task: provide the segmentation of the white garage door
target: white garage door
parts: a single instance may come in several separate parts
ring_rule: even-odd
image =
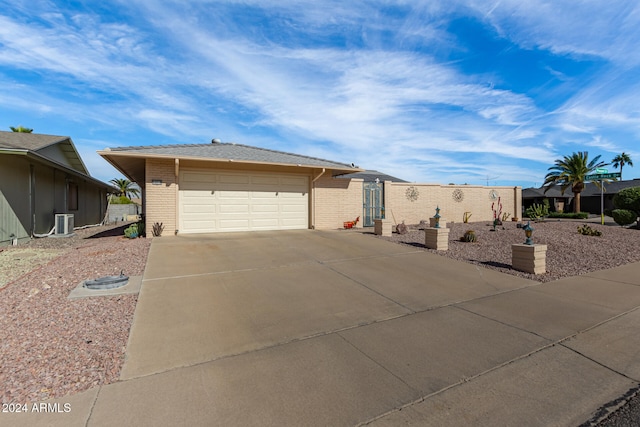
[[[214,172],[202,170],[190,170],[186,169],[180,172],[179,211],[179,232],[184,233],[196,233],[238,231],[294,229],[308,229],[308,176],[300,175],[240,172]]]

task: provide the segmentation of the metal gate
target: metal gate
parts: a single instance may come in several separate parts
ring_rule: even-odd
[[[374,219],[384,219],[384,210],[383,183],[367,182],[363,183],[363,227],[369,227],[374,226]]]

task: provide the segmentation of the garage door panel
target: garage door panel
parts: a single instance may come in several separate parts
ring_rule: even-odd
[[[238,199],[247,200],[250,198],[250,192],[248,191],[226,191],[222,190],[224,191],[216,191],[217,197],[220,200]]]
[[[218,177],[218,182],[222,184],[250,184],[250,176],[242,174],[220,174]]]
[[[250,177],[251,184],[258,186],[268,186],[273,188],[277,187],[280,183],[280,177],[272,175],[254,175]]]
[[[219,231],[243,231],[249,229],[249,219],[219,219]]]
[[[291,229],[308,229],[308,188],[309,178],[305,176],[284,175],[253,172],[244,173],[193,171],[181,171],[180,183],[180,224],[179,229],[181,233]]]
[[[250,210],[250,206],[246,204],[220,204],[219,207],[219,212],[222,214],[249,214]]]
[[[277,214],[279,210],[279,206],[276,204],[253,204],[251,207],[251,212],[257,214],[264,214],[266,213]]]

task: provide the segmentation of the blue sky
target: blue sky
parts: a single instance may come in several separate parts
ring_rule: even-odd
[[[640,176],[640,4],[636,1],[509,1],[260,0],[170,1],[156,0],[96,1],[0,0],[0,129],[23,125],[39,133],[71,136],[93,176],[106,181],[121,175],[95,152],[106,147],[210,142],[211,138],[323,158],[375,169],[415,182],[539,186],[553,160],[580,150],[608,161],[621,152],[629,153],[639,166],[624,169],[625,180]]]

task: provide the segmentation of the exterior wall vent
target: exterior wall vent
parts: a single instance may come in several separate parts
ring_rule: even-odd
[[[73,233],[74,225],[74,214],[55,214],[55,235],[64,235]]]

